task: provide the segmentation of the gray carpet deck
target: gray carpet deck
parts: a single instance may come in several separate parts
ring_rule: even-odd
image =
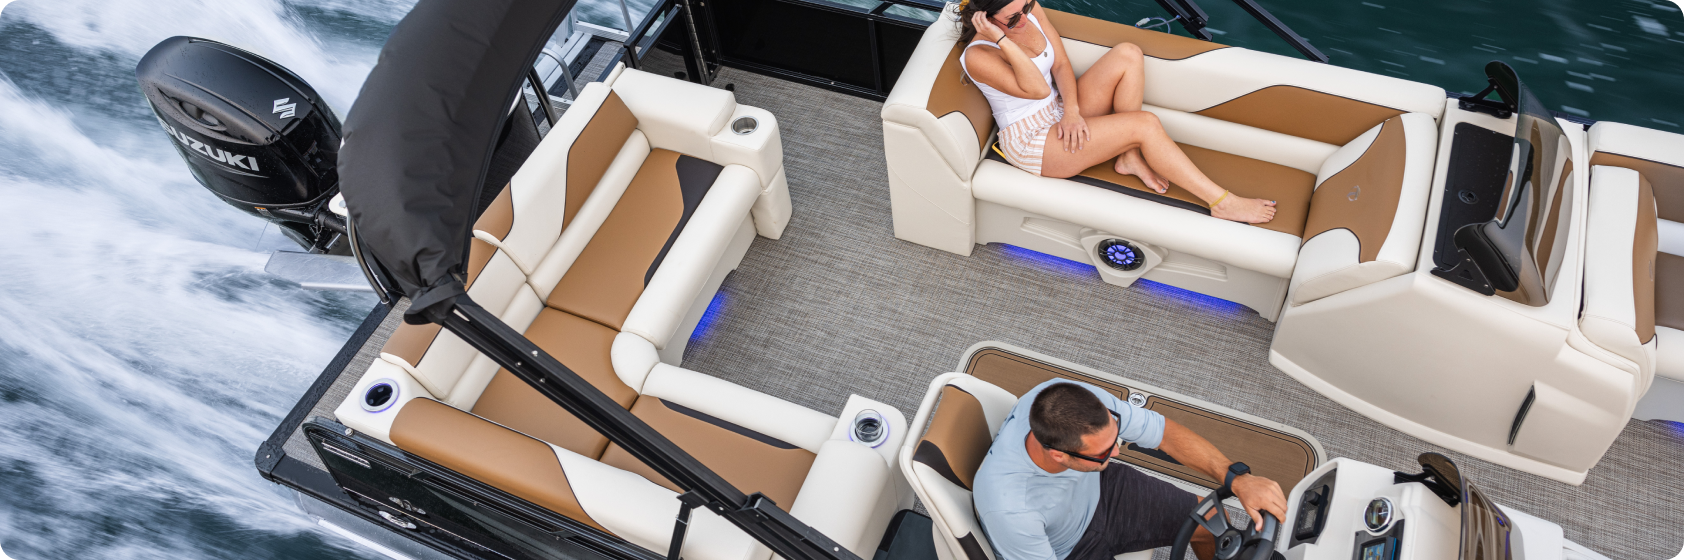
[[[725,281],[712,323],[690,342],[683,365],[828,413],[838,413],[851,392],[896,406],[910,419],[931,378],[957,369],[960,356],[972,343],[1000,340],[1297,427],[1317,437],[1331,457],[1348,457],[1398,470],[1419,471],[1414,458],[1425,450],[1446,453],[1498,502],[1564,525],[1567,537],[1613,558],[1673,558],[1684,544],[1677,520],[1684,516],[1684,426],[1633,420],[1582,486],[1576,487],[1495,465],[1430,445],[1355,413],[1300,384],[1267,363],[1273,325],[1244,307],[1158,284],[1141,283],[1126,290],[1103,283],[1091,268],[999,245],[980,246],[967,258],[893,238],[879,103],[727,68],[713,85],[734,84],[738,102],[768,109],[778,117],[795,212],[781,240],[756,239],[740,268]]]
[[[1318,439],[1331,457],[1348,457],[1398,470],[1416,471],[1415,457],[1426,450],[1446,453],[1497,502],[1561,524],[1568,538],[1617,559],[1673,558],[1684,544],[1684,532],[1675,525],[1684,515],[1684,426],[1633,420],[1582,486],[1574,487],[1446,451],[1358,415],[1294,381],[1266,361],[1273,325],[1239,305],[1145,281],[1125,290],[1103,283],[1089,266],[998,245],[979,246],[968,258],[894,239],[878,103],[727,68],[713,85],[734,84],[739,102],[771,110],[778,118],[795,211],[781,240],[756,239],[739,269],[726,280],[715,306],[688,348],[682,365],[834,415],[852,392],[895,406],[909,419],[932,378],[955,369],[963,352],[978,341],[999,340],[1303,429]],[[397,324],[394,315],[370,340],[311,415],[330,416]],[[663,53],[655,53],[648,69],[668,76],[682,66]],[[295,433],[286,451],[319,467],[307,444]]]

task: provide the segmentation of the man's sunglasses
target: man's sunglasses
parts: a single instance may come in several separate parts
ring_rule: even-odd
[[[1044,448],[1060,452],[1073,457],[1099,464],[1105,464],[1114,453],[1120,439],[1122,426],[1120,416],[1117,412],[1108,410],[1108,411],[1117,421],[1118,432],[1117,436],[1113,438],[1112,443],[1101,455],[1102,458],[1091,457],[1083,454],[1047,446],[1043,444]]]
[[[1016,28],[1022,20],[1024,16],[1029,14],[1036,5],[1036,0],[1031,0],[1025,4],[1023,9],[1018,13],[1013,15],[1007,20],[1006,27],[1010,29],[1012,28]]]

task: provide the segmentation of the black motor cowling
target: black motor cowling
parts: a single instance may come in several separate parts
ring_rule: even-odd
[[[342,252],[337,243],[344,233],[343,220],[325,208],[338,189],[337,155],[341,142],[341,123],[313,88],[289,70],[255,54],[219,42],[189,37],[173,37],[158,44],[143,57],[135,70],[141,88],[158,119],[197,180],[228,204],[277,224],[285,234],[313,252]]]

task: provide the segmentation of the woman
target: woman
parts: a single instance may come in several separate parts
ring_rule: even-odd
[[[1266,223],[1274,218],[1276,202],[1235,196],[1205,177],[1169,137],[1154,114],[1142,110],[1144,80],[1142,51],[1130,42],[1116,45],[1077,80],[1058,33],[1035,0],[967,0],[960,5],[962,29],[960,41],[969,43],[961,56],[961,65],[988,100],[1000,130],[1001,148],[1008,161],[1025,171],[1047,177],[1066,178],[1114,157],[1116,172],[1136,176],[1158,193],[1166,193],[1170,180],[1206,202],[1214,217],[1248,223]],[[1056,149],[1046,149],[1047,142],[1058,141]]]

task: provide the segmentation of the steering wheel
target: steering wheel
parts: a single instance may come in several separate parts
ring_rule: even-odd
[[[1230,469],[1223,484],[1201,500],[1182,523],[1171,550],[1170,558],[1176,560],[1185,558],[1189,544],[1197,528],[1201,525],[1215,537],[1215,560],[1269,560],[1275,551],[1274,540],[1279,527],[1279,520],[1267,510],[1262,512],[1263,526],[1260,532],[1254,525],[1243,529],[1236,528],[1227,515],[1226,509],[1221,505],[1224,499],[1234,496],[1231,486],[1237,476],[1249,473],[1249,467],[1241,463],[1236,463]],[[1216,515],[1209,515],[1214,508]]]

